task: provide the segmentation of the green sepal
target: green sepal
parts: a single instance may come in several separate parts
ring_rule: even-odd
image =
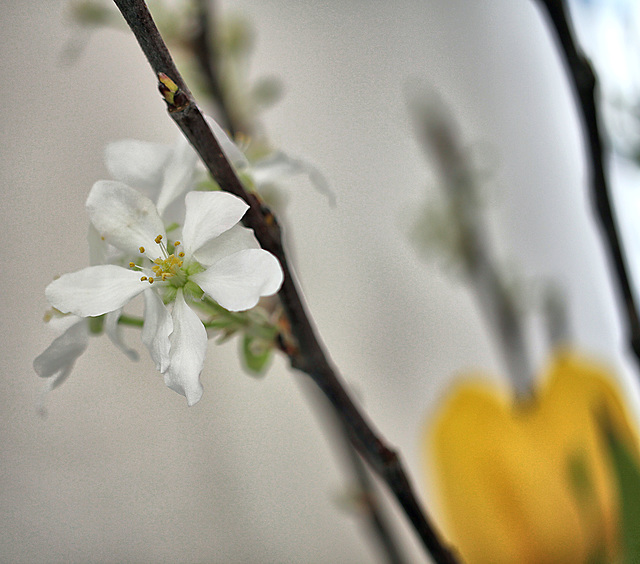
[[[90,333],[94,335],[98,335],[102,334],[103,330],[104,320],[104,315],[94,317],[88,317],[89,323],[89,329]]]
[[[204,292],[199,286],[190,280],[188,280],[184,286],[183,291],[189,298],[195,300],[199,300],[203,298]]]
[[[249,372],[256,376],[263,375],[267,368],[272,357],[273,350],[271,346],[262,339],[257,339],[249,335],[244,335],[242,342],[242,356],[245,366]]]
[[[180,224],[176,222],[172,222],[172,223],[168,225],[165,229],[166,233],[168,234],[177,229],[180,227]]]

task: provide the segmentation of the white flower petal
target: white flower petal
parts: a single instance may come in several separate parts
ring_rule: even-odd
[[[160,256],[159,248],[154,240],[159,235],[166,236],[163,223],[158,214],[155,206],[151,200],[137,191],[124,184],[114,181],[98,181],[93,186],[88,197],[86,205],[91,221],[99,233],[111,244],[128,253],[137,254],[139,247],[144,247],[146,256],[152,260]]]
[[[233,254],[220,260],[212,265],[203,272],[190,276],[192,280],[223,307],[231,311],[241,311],[249,309],[255,306],[261,296],[271,295],[278,291],[283,281],[283,272],[277,259],[270,253],[261,249],[248,249]]]
[[[249,166],[249,162],[244,154],[228,136],[215,120],[209,116],[204,116],[221,148],[227,158],[236,169],[241,170]]]
[[[106,242],[101,236],[92,224],[90,223],[87,237],[89,248],[89,261],[91,266],[102,264],[106,262],[108,244]]]
[[[64,313],[72,313],[81,317],[97,316],[119,309],[148,287],[148,282],[140,282],[140,273],[113,265],[90,266],[77,272],[65,274],[48,285],[45,291],[47,299],[52,306]]]
[[[213,264],[223,258],[239,251],[252,248],[256,249],[261,248],[254,234],[253,230],[246,228],[239,223],[228,230],[199,248],[194,254],[197,261],[206,266]]]
[[[72,314],[63,314],[54,309],[47,313],[47,327],[53,330],[56,334],[58,336],[65,332],[83,318]]]
[[[166,372],[169,365],[170,357],[170,343],[169,336],[173,330],[173,322],[170,313],[157,293],[149,288],[144,294],[145,303],[144,318],[144,323],[141,338],[143,342],[149,351],[151,357],[155,364],[158,371],[162,373]]]
[[[185,199],[186,211],[183,229],[183,243],[187,255],[194,253],[201,247],[238,223],[245,213],[249,206],[243,201],[234,195],[224,192],[193,192],[188,193]]]
[[[105,151],[105,163],[108,170],[114,179],[133,187],[147,191],[157,191],[162,184],[164,169],[173,149],[167,145],[156,143],[127,139],[108,144]],[[154,193],[152,197],[158,195]]]
[[[159,215],[163,215],[168,206],[178,198],[188,191],[193,189],[194,179],[198,156],[184,136],[180,136],[173,149],[166,163],[162,185],[157,201],[157,207]]]
[[[302,159],[291,157],[282,152],[276,152],[268,157],[257,162],[251,167],[251,175],[255,183],[259,186],[261,186],[282,181],[294,176],[303,174],[307,176],[317,191],[325,195],[329,200],[330,205],[334,206],[336,198],[329,185],[328,181],[319,169],[310,163]]]
[[[104,324],[104,328],[107,335],[113,343],[115,345],[132,361],[137,361],[139,358],[137,351],[128,347],[124,342],[122,338],[122,332],[121,327],[118,322],[123,310],[121,308],[117,310],[106,314]]]
[[[186,303],[183,296],[182,290],[178,290],[172,314],[173,322],[173,332],[170,337],[171,347],[171,358],[169,367],[165,374],[165,382],[168,387],[186,397],[188,405],[192,406],[200,400],[203,390],[199,377],[203,367],[207,344],[207,334],[201,320]]]
[[[89,334],[87,321],[79,318],[76,323],[71,326],[61,335],[54,340],[49,347],[34,360],[33,367],[37,374],[42,377],[51,379],[48,388],[53,389],[62,383],[69,375],[76,361],[87,348]]]
[[[93,224],[89,224],[88,238],[89,250],[89,262],[91,266],[103,264],[115,264],[122,263],[126,256],[128,261],[130,257],[130,253],[125,253],[119,249],[105,241],[97,231]]]

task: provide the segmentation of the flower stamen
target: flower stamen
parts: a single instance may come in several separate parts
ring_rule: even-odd
[[[164,258],[160,257],[153,261],[155,265],[151,269],[157,277],[164,281],[168,278],[177,277],[184,262],[173,253],[169,254],[167,247],[162,241],[163,237],[162,235],[158,235],[154,241],[160,246]],[[174,248],[180,245],[179,241],[174,242]]]
[[[151,284],[157,280],[165,281],[169,278],[176,278],[173,284],[182,285],[186,280],[186,275],[180,271],[184,263],[182,259],[186,254],[181,251],[177,256],[173,253],[169,254],[167,246],[163,241],[164,236],[160,234],[154,240],[161,250],[162,256],[155,259],[150,270],[142,267],[134,262],[129,262],[129,268],[137,271],[150,273],[152,272],[154,276],[145,275],[140,278],[141,281],[147,281]],[[181,241],[176,241],[173,245],[174,250],[181,245]],[[145,252],[144,247],[138,247],[141,253]]]

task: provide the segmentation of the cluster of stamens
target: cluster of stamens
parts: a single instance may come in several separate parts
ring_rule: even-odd
[[[153,261],[155,266],[152,266],[151,269],[155,276],[141,276],[140,281],[147,281],[151,284],[158,279],[164,281],[168,278],[176,276],[183,265],[183,259],[186,254],[182,251],[175,253],[181,245],[181,241],[175,241],[173,245],[174,247],[174,253],[169,254],[167,247],[162,241],[163,235],[158,235],[154,241],[158,244],[162,252],[163,257],[159,257]],[[134,269],[140,269],[140,267],[134,263],[130,261],[129,266]],[[142,255],[145,251],[144,247],[140,247],[139,250]]]

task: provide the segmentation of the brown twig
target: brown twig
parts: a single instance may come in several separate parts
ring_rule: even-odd
[[[569,20],[563,0],[538,0],[539,4],[544,7],[561,48],[566,68],[576,96],[587,147],[591,192],[614,270],[623,301],[623,305],[626,316],[629,343],[637,361],[640,361],[640,322],[637,305],[634,298],[612,207],[610,189],[607,179],[605,160],[606,149],[600,130],[600,121],[597,103],[598,90],[596,75],[589,61],[577,44],[569,24]]]
[[[452,563],[456,561],[453,555],[440,539],[417,499],[397,453],[386,445],[353,402],[319,342],[303,303],[283,248],[280,228],[273,214],[263,205],[255,194],[246,192],[203,117],[174,63],[143,0],[114,0],[133,32],[157,77],[169,77],[161,89],[167,101],[170,115],[194,147],[214,178],[223,190],[234,194],[247,202],[249,208],[243,220],[245,225],[253,229],[260,245],[278,258],[284,271],[284,281],[279,295],[290,324],[295,343],[288,351],[291,366],[309,375],[334,407],[348,432],[351,442],[369,464],[389,486],[434,561],[440,563]]]

